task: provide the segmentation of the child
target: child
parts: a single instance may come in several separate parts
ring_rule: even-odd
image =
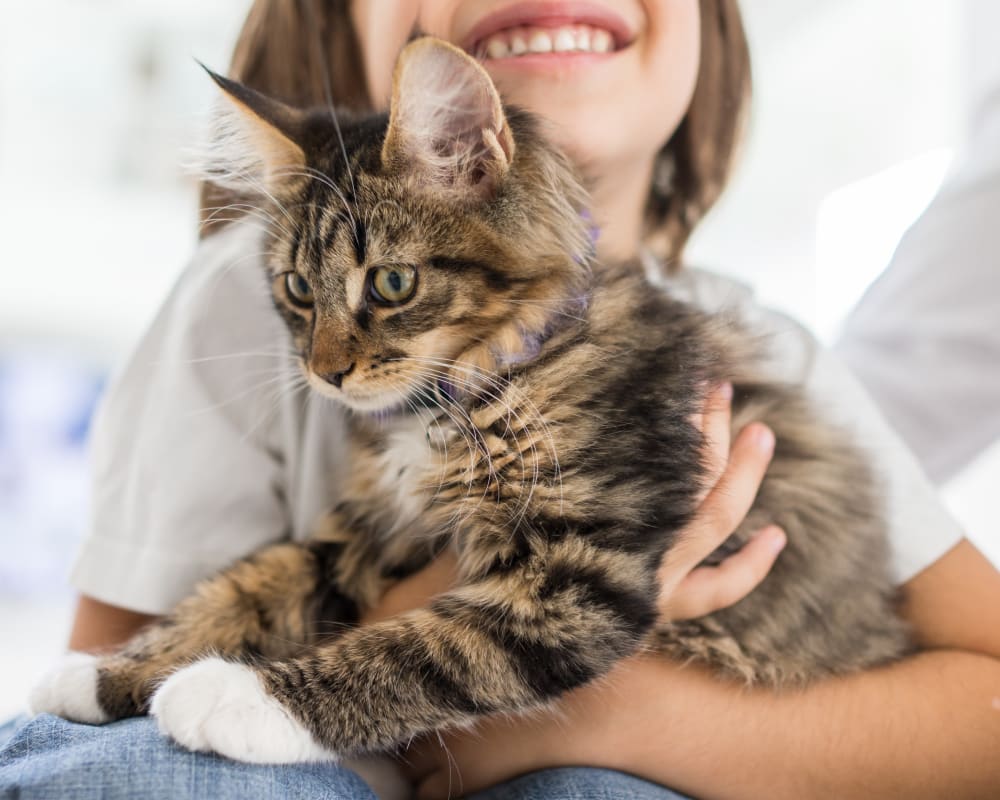
[[[406,759],[424,798],[473,791],[546,767],[588,764],[640,775],[653,783],[598,769],[549,771],[506,784],[495,796],[575,797],[595,786],[608,796],[671,797],[667,784],[694,796],[941,794],[959,785],[980,791],[991,778],[984,724],[997,728],[985,694],[1000,678],[1000,665],[975,651],[1000,657],[998,581],[945,514],[913,461],[844,371],[793,323],[756,307],[744,288],[700,272],[677,270],[687,236],[721,191],[748,97],[748,62],[738,13],[733,0],[608,0],[596,3],[366,0],[304,3],[257,0],[238,45],[232,76],[294,104],[385,105],[395,53],[416,28],[478,52],[506,98],[548,118],[552,132],[590,181],[601,256],[609,261],[638,255],[666,289],[711,309],[734,308],[772,336],[781,354],[775,375],[805,384],[813,398],[869,445],[887,475],[896,574],[906,591],[907,613],[928,652],[890,668],[783,696],[741,690],[700,673],[651,659],[632,659],[604,682],[569,695],[550,716],[489,722],[475,734],[444,733],[457,772],[434,739],[414,744]],[[219,231],[214,226],[103,405],[95,430],[95,522],[73,577],[83,596],[71,644],[83,648],[119,642],[147,618],[167,611],[198,579],[273,540],[305,537],[313,519],[337,497],[341,419],[333,405],[312,402],[291,384],[295,370],[265,293],[251,215]],[[41,719],[20,730],[0,764],[47,786],[64,786],[79,762],[87,776],[72,785],[126,791],[128,770],[107,768],[121,762],[143,765],[150,796],[177,796],[195,775],[205,795],[368,797],[354,775],[334,767],[289,767],[268,771],[183,753],[158,740],[145,719],[92,729]],[[782,543],[781,531],[769,530],[715,572],[693,567],[736,526],[749,506],[772,445],[767,431],[751,425],[729,446],[725,390],[701,422],[715,446],[719,477],[689,533],[692,548],[664,564],[661,608],[674,618],[695,617],[738,600],[758,582]],[[393,589],[369,619],[421,603],[448,585],[452,566],[444,559]],[[35,756],[18,761],[9,754],[29,740]],[[233,202],[208,190],[208,208]]]

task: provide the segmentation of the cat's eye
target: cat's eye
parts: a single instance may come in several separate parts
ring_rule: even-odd
[[[287,272],[285,279],[285,284],[287,292],[292,302],[300,306],[307,307],[311,307],[314,302],[313,292],[310,284],[306,279],[296,272]]]
[[[370,289],[373,299],[384,304],[393,305],[401,304],[409,300],[414,294],[417,283],[417,274],[414,267],[406,265],[378,266],[370,274]]]

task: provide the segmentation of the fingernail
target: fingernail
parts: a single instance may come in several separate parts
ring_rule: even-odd
[[[731,383],[727,381],[722,384],[719,388],[719,393],[723,401],[727,402],[727,403],[731,401],[733,396],[733,387]]]
[[[783,550],[787,543],[787,539],[786,535],[782,529],[776,526],[768,529],[768,545],[773,553],[777,554]]]
[[[775,439],[773,431],[768,427],[764,425],[760,425],[755,434],[755,441],[762,451],[768,452],[774,449]]]

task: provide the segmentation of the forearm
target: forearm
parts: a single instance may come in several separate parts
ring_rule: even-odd
[[[785,798],[982,798],[999,796],[1000,776],[1000,660],[956,651],[929,651],[890,667],[819,684],[806,690],[775,696],[772,692],[727,686],[692,668],[683,669],[656,659],[635,660],[611,680],[627,679],[629,689],[615,694],[625,707],[607,713],[621,713],[622,725],[607,726],[603,742],[595,742],[594,758],[602,765],[629,772],[700,798],[776,799]],[[570,715],[589,704],[569,705]]]

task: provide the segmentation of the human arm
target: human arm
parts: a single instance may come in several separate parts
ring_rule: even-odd
[[[701,495],[702,503],[697,516],[682,534],[680,540],[660,569],[661,589],[658,606],[661,615],[674,619],[691,619],[731,605],[746,595],[763,580],[785,542],[784,532],[774,525],[757,533],[747,545],[715,567],[698,566],[738,525],[750,507],[773,451],[773,434],[763,425],[750,425],[730,447],[730,405],[733,387],[726,384],[713,390],[707,398],[704,411],[693,421],[702,431],[708,444],[706,451],[706,486]],[[361,624],[370,624],[424,605],[433,597],[450,588],[457,577],[457,558],[447,549],[425,568],[392,586],[376,606],[362,613]]]
[[[69,649],[76,651],[97,651],[111,648],[123,643],[133,636],[139,629],[158,617],[106,603],[86,595],[81,595],[78,600],[72,625],[69,641]]]
[[[421,798],[445,797],[449,783],[469,791],[531,771],[554,766],[593,765],[628,771],[699,797],[949,796],[976,797],[978,789],[996,779],[995,766],[982,756],[1000,742],[1000,713],[992,712],[988,688],[1000,697],[1000,620],[1000,581],[993,567],[964,541],[905,583],[906,611],[926,652],[896,665],[780,695],[764,690],[747,691],[690,667],[679,667],[658,658],[635,658],[623,664],[605,681],[569,694],[547,715],[486,721],[472,733],[445,732],[441,740],[425,739],[409,755],[411,775],[421,782]],[[724,537],[748,506],[765,465],[736,440],[732,467],[744,480],[713,495],[728,500],[706,517],[704,536]],[[949,741],[938,742],[943,730]]]
[[[781,694],[724,683],[701,670],[650,657],[635,658],[621,665],[605,682],[573,692],[558,705],[557,713],[527,719],[491,720],[473,735],[446,734],[442,741],[452,754],[448,760],[433,740],[425,740],[412,758],[417,771],[425,770],[420,798],[442,798],[449,782],[462,781],[463,792],[544,767],[588,764],[629,772],[699,798],[895,798],[992,798],[1000,787],[1000,633],[1000,575],[971,545],[964,541],[905,585],[906,612],[925,651],[892,666],[819,683],[805,690]],[[460,774],[448,774],[447,763],[457,764]]]

